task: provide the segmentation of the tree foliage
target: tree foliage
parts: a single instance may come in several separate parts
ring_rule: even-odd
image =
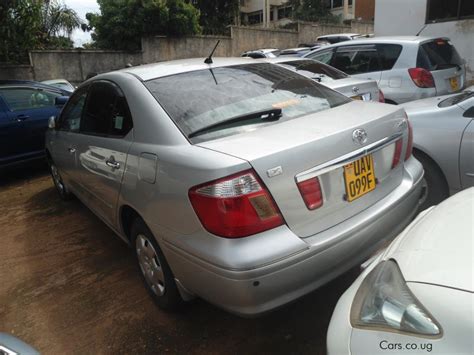
[[[289,0],[289,5],[293,6],[292,17],[297,20],[312,22],[318,22],[322,21],[327,22],[338,22],[339,18],[331,14],[327,5],[327,0]]]
[[[87,30],[93,31],[91,35],[95,47],[109,49],[139,50],[141,45],[141,37],[147,35],[164,35],[179,36],[200,33],[201,29],[199,22],[199,10],[183,0],[98,0],[101,14],[89,13],[85,15],[88,22]]]
[[[61,4],[55,0],[3,0],[0,3],[0,62],[23,63],[28,63],[28,50],[40,49],[63,48],[72,48],[73,44],[70,38],[72,31],[80,26],[81,22],[75,11]]]
[[[239,0],[196,0],[192,3],[200,10],[200,24],[203,29],[203,33],[213,35],[224,34],[228,34],[228,26],[234,23],[235,16],[238,16],[239,10]]]

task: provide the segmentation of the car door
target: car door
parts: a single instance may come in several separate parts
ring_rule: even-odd
[[[474,120],[474,106],[465,111],[464,117],[471,118],[471,120],[469,124],[464,131],[462,138],[460,150],[460,170],[461,182],[462,188],[466,188],[474,186]]]
[[[79,139],[79,133],[80,123],[88,92],[88,85],[77,90],[69,99],[66,105],[59,116],[56,120],[56,126],[49,136],[49,145],[54,162],[59,169],[64,182],[75,194],[81,194],[78,169],[77,156],[77,143]]]
[[[21,120],[12,119],[9,115],[9,109],[4,100],[3,99],[4,94],[11,89],[5,88],[0,88],[0,165],[4,165],[21,159],[28,151],[25,140],[25,127]]]
[[[2,95],[5,102],[8,107],[8,115],[11,121],[17,121],[20,125],[23,136],[22,146],[20,149],[24,154],[35,155],[42,155],[44,152],[44,145],[45,133],[47,129],[49,117],[56,115],[60,109],[55,106],[55,98],[61,96],[61,94],[51,91],[30,87],[17,87],[9,89],[0,89]]]
[[[338,46],[329,64],[334,67],[352,76],[365,79],[378,81],[376,82],[379,83],[381,78],[382,68],[381,63],[377,49],[375,45],[367,44],[369,45],[356,45]]]
[[[132,119],[124,94],[117,85],[109,81],[99,80],[91,85],[80,127],[81,136],[77,146],[78,162],[81,185],[86,194],[88,206],[111,225],[115,225],[116,217],[116,205],[118,200],[128,152],[133,140],[133,135],[131,131],[133,126]]]

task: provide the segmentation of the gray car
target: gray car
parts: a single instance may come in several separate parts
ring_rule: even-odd
[[[312,79],[332,89],[341,93],[346,96],[356,100],[384,102],[384,95],[377,85],[376,81],[353,78],[337,69],[325,64],[311,59],[303,58],[276,58],[267,60],[268,62],[280,65]]]
[[[464,88],[466,81],[465,61],[461,59],[457,51],[448,38],[439,38],[412,36],[399,36],[395,37],[378,37],[361,39],[334,44],[314,51],[304,56],[330,65],[354,77],[372,80],[376,80],[384,94],[387,103],[398,104],[414,100],[457,92]]]
[[[451,194],[474,185],[474,86],[461,93],[426,99],[414,101],[403,105],[413,126],[414,138],[414,154],[424,167],[425,173],[424,185],[427,190],[426,199],[421,207],[426,208],[440,202]]]
[[[83,83],[74,93],[58,118],[51,121],[46,143],[54,183],[63,199],[75,195],[134,249],[147,288],[160,307],[173,310],[183,301],[198,296],[233,313],[249,316],[265,312],[287,303],[315,289],[366,259],[404,228],[416,213],[421,192],[422,166],[411,154],[407,122],[404,110],[390,105],[354,101],[297,73],[273,64],[240,58],[214,58],[212,64],[205,64],[204,59],[193,59],[146,65],[99,75]]]

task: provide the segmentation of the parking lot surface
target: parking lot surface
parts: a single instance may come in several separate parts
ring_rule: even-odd
[[[357,276],[357,270],[353,270],[319,290],[277,311],[256,319],[243,319],[227,313],[201,300],[194,301],[178,314],[164,313],[154,304],[143,286],[130,249],[78,200],[63,202],[58,197],[46,169],[41,165],[34,168],[19,169],[0,176],[0,244],[0,331],[17,336],[45,354],[129,353],[262,354],[325,354],[327,326],[338,298]]]

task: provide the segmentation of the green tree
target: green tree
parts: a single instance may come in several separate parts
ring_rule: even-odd
[[[331,14],[327,5],[327,0],[289,0],[289,4],[293,7],[292,16],[295,20],[314,22],[324,21],[325,22],[338,22],[339,18]]]
[[[201,15],[200,18],[200,24],[203,29],[203,33],[215,35],[228,33],[228,26],[233,24],[236,16],[238,16],[239,10],[239,0],[194,0],[193,3],[199,10]]]
[[[72,48],[72,43],[70,36],[74,28],[79,27],[81,22],[76,13],[71,9],[52,0],[3,0],[0,4],[0,62],[21,63],[28,63],[28,50],[52,48]]]
[[[190,4],[182,0],[98,0],[100,14],[89,13],[85,15],[88,22],[87,30],[92,31],[93,46],[98,48],[111,49],[139,50],[141,46],[141,40],[142,36],[159,35],[179,36],[200,33],[202,28],[198,25],[199,11]]]

